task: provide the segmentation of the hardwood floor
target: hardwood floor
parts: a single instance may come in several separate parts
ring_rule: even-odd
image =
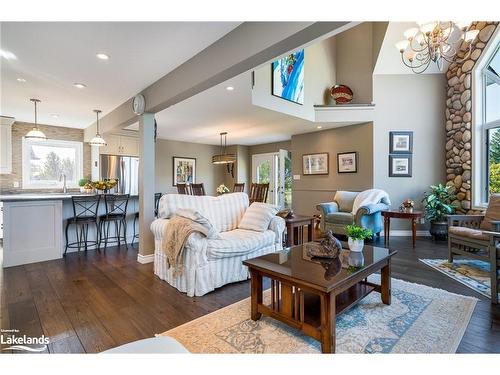
[[[70,254],[64,259],[4,269],[0,269],[0,328],[5,329],[18,329],[20,333],[32,336],[47,335],[51,340],[48,351],[52,353],[68,353],[97,352],[138,339],[150,337],[245,298],[249,296],[250,288],[248,281],[228,285],[202,297],[189,298],[154,276],[152,263],[143,265],[138,263],[136,249],[107,248],[106,253],[92,251]],[[417,258],[446,258],[446,243],[435,243],[426,238],[417,238],[417,250],[411,249],[411,239],[393,237],[390,246],[400,251],[393,259],[392,277],[444,289],[456,293],[474,296],[480,299],[458,350],[459,353],[471,352],[500,353],[500,305],[494,306],[481,295],[419,262]],[[377,244],[383,245],[383,240],[378,239]]]

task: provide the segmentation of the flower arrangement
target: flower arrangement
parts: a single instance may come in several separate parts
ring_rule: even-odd
[[[216,192],[220,195],[222,195],[230,192],[229,188],[227,187],[223,184],[222,184],[217,187]]]
[[[406,199],[401,203],[400,208],[401,211],[405,211],[409,212],[413,211],[414,205],[415,207],[415,202],[411,199],[407,198],[409,199]]]
[[[101,181],[95,181],[91,182],[91,186],[97,190],[107,191],[116,186],[118,181],[115,179],[109,179],[111,180]]]

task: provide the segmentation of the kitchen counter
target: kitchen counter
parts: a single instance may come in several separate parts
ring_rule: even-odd
[[[94,195],[90,194],[75,192],[71,193],[22,193],[4,194],[0,195],[0,201],[7,202],[31,201],[44,200],[56,200],[71,199],[72,196],[77,196]],[[137,198],[139,195],[131,195],[130,198]]]

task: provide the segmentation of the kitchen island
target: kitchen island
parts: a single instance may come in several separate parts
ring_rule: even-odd
[[[81,196],[86,194],[76,193],[22,193],[20,194],[8,194],[0,195],[0,200],[3,204],[3,267],[8,267],[61,258],[64,252],[66,241],[64,234],[67,219],[73,217],[72,196]],[[133,218],[138,209],[138,196],[130,196],[127,212],[127,243],[131,243],[133,236]],[[71,225],[68,235],[70,243],[76,241],[76,232]],[[88,240],[97,238],[95,227],[89,227]],[[102,199],[99,206],[99,215],[104,214],[106,210]],[[68,249],[69,253],[78,249]]]

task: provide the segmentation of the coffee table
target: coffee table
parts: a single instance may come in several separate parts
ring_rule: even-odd
[[[391,257],[397,252],[393,250],[365,245],[363,252],[364,266],[359,268],[343,267],[340,259],[311,258],[306,256],[305,244],[292,247],[282,251],[247,260],[242,263],[249,268],[251,276],[251,320],[258,320],[263,315],[271,317],[299,330],[321,342],[322,353],[335,353],[335,343],[336,317],[353,306],[371,292],[376,291],[380,293],[382,302],[388,306],[391,302]],[[263,301],[263,278],[269,278],[271,282],[271,301],[267,305]],[[379,270],[381,274],[381,285],[366,281],[367,277]]]

